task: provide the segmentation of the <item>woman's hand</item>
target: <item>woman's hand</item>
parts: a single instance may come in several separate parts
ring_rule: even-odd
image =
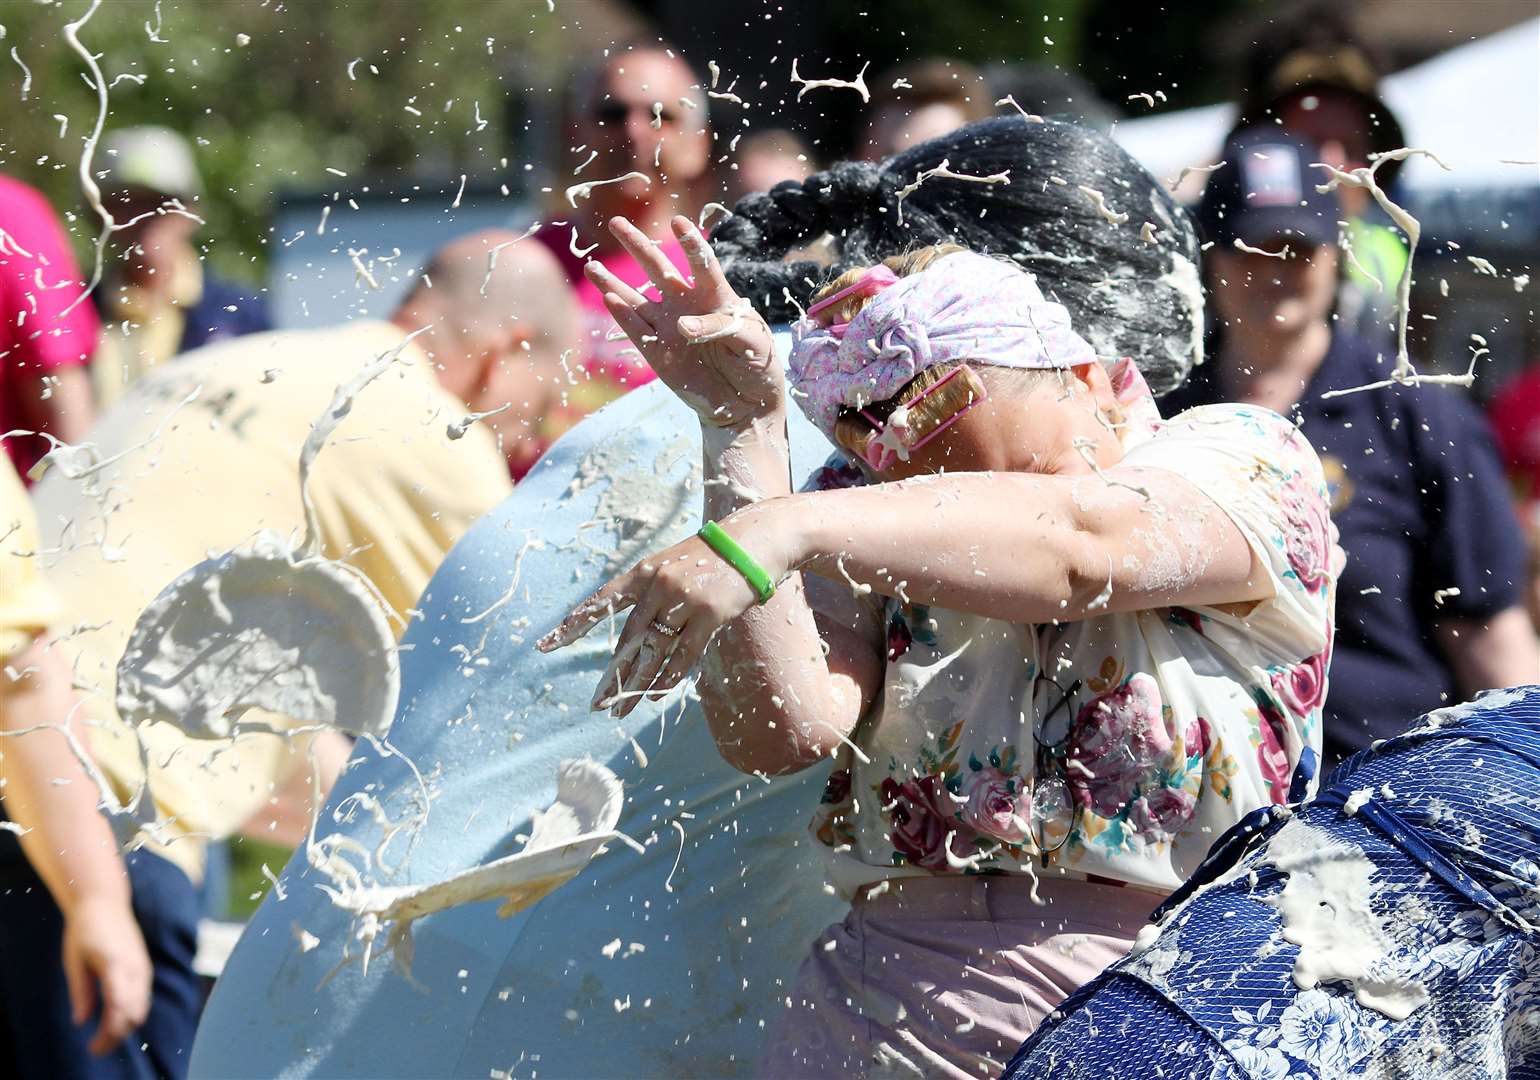
[[[71,1003],[72,1019],[77,1026],[85,1024],[100,1006],[100,1019],[89,1045],[90,1052],[99,1056],[110,1052],[130,1033],[143,1024],[149,1012],[153,970],[142,935],[126,896],[80,900],[66,917],[62,946],[62,962]]]
[[[735,428],[785,411],[784,389],[769,327],[748,301],[738,296],[727,282],[707,240],[687,217],[675,216],[671,225],[685,252],[695,281],[687,283],[656,244],[622,216],[609,222],[612,233],[648,275],[662,298],[654,302],[618,279],[596,260],[584,268],[588,279],[603,293],[607,309],[661,379],[710,426]]]
[[[536,646],[546,653],[573,643],[611,614],[632,607],[591,705],[594,710],[612,708],[616,717],[626,716],[643,696],[657,698],[672,689],[696,666],[718,629],[758,605],[759,597],[743,576],[698,537],[690,537],[617,577],[581,603]],[[780,500],[771,500],[727,519],[721,524],[779,582],[792,568],[776,507]]]

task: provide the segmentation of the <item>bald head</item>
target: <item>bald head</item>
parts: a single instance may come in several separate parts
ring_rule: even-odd
[[[579,310],[573,289],[562,267],[542,244],[507,230],[491,229],[471,233],[449,242],[430,259],[413,291],[400,303],[391,320],[407,331],[423,331],[416,341],[433,359],[441,383],[476,412],[510,406],[494,425],[506,439],[522,437],[559,398],[562,354],[579,346]]]
[[[438,251],[424,267],[419,282],[398,308],[398,317],[410,311],[432,316],[415,320],[414,329],[431,321],[473,340],[500,334],[523,323],[534,347],[536,336],[566,343],[577,334],[578,309],[565,273],[547,248],[506,229],[486,229],[454,239]]]

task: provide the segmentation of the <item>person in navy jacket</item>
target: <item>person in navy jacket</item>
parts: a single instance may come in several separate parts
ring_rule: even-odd
[[[1252,128],[1231,138],[1197,213],[1208,240],[1206,279],[1217,319],[1215,355],[1160,404],[1165,415],[1220,400],[1262,404],[1296,420],[1321,456],[1333,496],[1332,515],[1348,557],[1338,590],[1336,643],[1326,704],[1325,744],[1328,763],[1399,732],[1403,720],[1487,689],[1540,681],[1540,650],[1523,606],[1525,552],[1490,428],[1463,393],[1438,385],[1392,387],[1334,397],[1323,395],[1387,379],[1395,360],[1337,326],[1332,313],[1339,269],[1335,199],[1317,191],[1320,155],[1311,143],[1275,128]]]

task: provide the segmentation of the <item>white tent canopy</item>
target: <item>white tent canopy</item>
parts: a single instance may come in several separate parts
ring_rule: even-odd
[[[1399,180],[1408,190],[1431,193],[1436,190],[1540,186],[1540,42],[1540,18],[1453,49],[1382,80],[1381,94],[1404,128],[1409,146],[1430,150],[1451,167],[1447,173],[1425,157],[1409,159]],[[1159,178],[1175,178],[1184,166],[1213,164],[1236,117],[1235,105],[1220,104],[1119,122],[1112,136]]]

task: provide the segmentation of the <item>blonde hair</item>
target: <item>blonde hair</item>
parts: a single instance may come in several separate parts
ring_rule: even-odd
[[[835,441],[841,448],[863,457],[866,445],[892,413],[916,398],[964,365],[965,361],[948,361],[922,370],[887,400],[867,404],[861,409],[847,407],[840,410],[835,421]],[[1062,376],[1062,372],[981,366],[975,370],[993,389],[1024,395],[1042,382],[1045,377]],[[944,256],[969,250],[956,243],[943,243],[919,248],[884,259],[881,263],[901,278],[920,273]],[[955,408],[950,399],[931,396],[914,407],[915,423],[930,427],[947,417],[930,415],[931,411]],[[857,294],[846,298],[828,310],[831,322],[850,322],[873,298]],[[812,298],[814,303],[856,283],[871,267],[857,267],[843,273],[815,292]]]

